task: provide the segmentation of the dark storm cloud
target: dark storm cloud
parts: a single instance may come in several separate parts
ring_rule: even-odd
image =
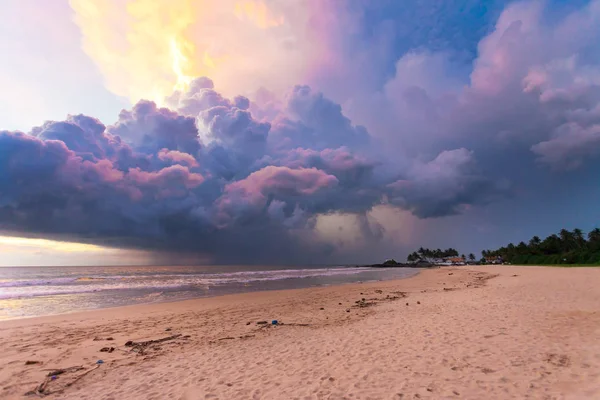
[[[6,231],[65,237],[117,246],[213,255],[218,261],[273,262],[291,260],[302,262],[326,259],[333,249],[317,241],[311,232],[318,214],[338,212],[364,213],[390,196],[396,204],[424,217],[456,213],[462,205],[475,203],[489,192],[484,177],[474,174],[475,164],[473,154],[463,149],[442,154],[431,163],[403,171],[392,168],[383,160],[372,159],[375,148],[366,129],[355,125],[343,114],[340,106],[306,86],[295,87],[273,121],[257,120],[249,110],[249,100],[243,97],[228,100],[216,92],[210,80],[201,77],[193,82],[188,93],[178,93],[171,99],[174,109],[161,108],[148,101],[140,101],[130,110],[122,111],[115,125],[106,127],[95,119],[81,115],[68,117],[65,121],[47,123],[28,134],[4,131],[0,135],[0,227]],[[398,190],[399,179],[408,179],[415,185]],[[436,185],[445,188],[442,198]]]
[[[419,217],[423,218],[438,217],[458,214],[464,212],[466,207],[473,205],[489,203],[506,192],[507,187],[503,187],[503,183],[495,183],[483,176],[476,163],[471,151],[462,148],[455,150],[442,152],[433,160],[429,162],[416,164],[408,174],[408,179],[399,180],[388,185],[390,189],[390,202],[394,204],[410,210]]]

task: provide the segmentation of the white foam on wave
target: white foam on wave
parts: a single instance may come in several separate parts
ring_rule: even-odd
[[[41,279],[15,281],[9,282],[0,282],[0,299],[31,297],[88,293],[111,290],[142,289],[148,288],[159,289],[167,289],[181,287],[207,287],[270,281],[354,275],[374,270],[369,268],[354,267],[350,268],[286,269],[279,270],[226,272],[222,273],[182,274],[115,275]]]

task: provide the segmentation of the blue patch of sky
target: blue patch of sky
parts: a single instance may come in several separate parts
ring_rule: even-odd
[[[404,54],[412,50],[444,51],[450,54],[454,62],[470,65],[477,56],[477,46],[481,39],[493,31],[496,21],[504,9],[515,1],[503,0],[411,0],[404,1],[392,0],[349,0],[348,5],[349,9],[358,15],[362,23],[359,32],[360,40],[365,43],[380,40],[383,34],[390,41],[388,57],[384,61],[386,66],[380,66],[384,71],[383,82],[393,76],[395,62]],[[590,0],[548,0],[544,18],[549,22],[562,18],[567,14],[588,4]]]

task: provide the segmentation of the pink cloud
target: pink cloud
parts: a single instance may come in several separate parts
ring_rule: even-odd
[[[157,186],[166,186],[180,185],[188,189],[190,189],[198,186],[204,181],[204,177],[200,174],[190,172],[188,168],[180,165],[174,165],[155,172],[147,172],[137,168],[130,169],[127,175],[128,179],[140,185]]]
[[[174,163],[186,165],[190,167],[198,167],[199,165],[196,159],[191,155],[187,153],[182,152],[173,150],[169,150],[165,148],[158,152],[157,157],[161,160],[166,162],[169,161]]]
[[[306,168],[292,169],[288,167],[268,166],[249,175],[246,179],[227,185],[224,191],[229,193],[233,192],[244,193],[252,197],[258,195],[262,196],[270,194],[281,194],[293,196],[305,196],[312,195],[325,188],[335,186],[338,182],[336,177],[315,168]]]

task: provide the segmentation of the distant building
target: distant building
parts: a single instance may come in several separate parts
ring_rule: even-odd
[[[452,265],[465,265],[465,259],[464,259],[461,257],[448,257],[450,258],[446,258],[446,261],[450,263]]]
[[[497,265],[499,264],[503,264],[504,262],[503,258],[500,256],[495,256],[493,257],[486,257],[485,260],[486,264],[493,264]]]

